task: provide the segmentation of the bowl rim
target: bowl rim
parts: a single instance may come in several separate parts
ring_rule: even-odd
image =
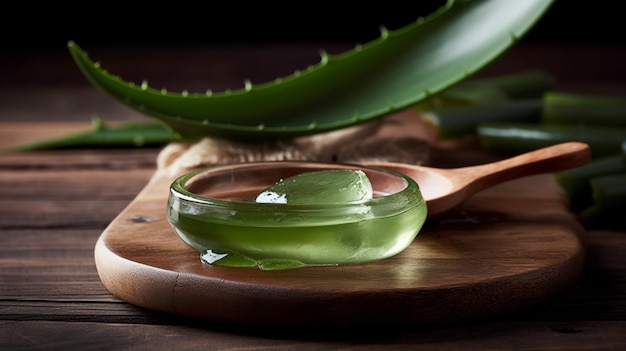
[[[409,176],[391,169],[376,166],[364,165],[356,163],[338,162],[303,161],[260,161],[217,165],[192,170],[176,178],[170,185],[170,197],[185,201],[190,204],[226,209],[235,207],[240,211],[265,211],[298,212],[303,211],[307,212],[337,210],[344,208],[352,208],[356,206],[382,206],[386,204],[396,207],[402,203],[407,203],[406,198],[419,198],[414,207],[425,202],[416,181]],[[200,195],[189,190],[185,187],[189,180],[203,173],[230,169],[235,170],[248,169],[252,167],[300,167],[304,168],[308,165],[320,166],[319,170],[328,169],[359,169],[378,172],[400,179],[405,185],[402,189],[396,192],[373,198],[368,200],[333,204],[294,204],[272,203],[259,203],[247,201],[229,200]],[[303,173],[309,171],[303,169]],[[372,181],[372,187],[376,186]],[[314,171],[319,168],[309,170]],[[404,199],[406,201],[398,201]]]

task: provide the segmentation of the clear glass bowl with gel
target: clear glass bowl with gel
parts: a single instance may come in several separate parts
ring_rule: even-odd
[[[167,208],[168,219],[177,235],[188,245],[200,252],[202,263],[230,267],[256,267],[267,270],[294,268],[308,266],[354,264],[387,258],[401,252],[413,241],[425,222],[427,209],[418,185],[412,178],[388,169],[346,164],[287,161],[271,161],[218,166],[196,170],[179,177],[171,184]],[[348,176],[331,175],[337,170],[345,172]]]

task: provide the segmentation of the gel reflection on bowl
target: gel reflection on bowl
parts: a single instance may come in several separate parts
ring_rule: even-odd
[[[202,263],[230,267],[257,267],[267,270],[293,268],[307,266],[353,264],[388,258],[404,250],[415,238],[425,221],[428,210],[416,182],[409,177],[390,170],[349,164],[272,161],[219,166],[196,170],[178,178],[171,185],[167,208],[168,219],[178,236],[188,245],[200,252]],[[372,184],[373,198],[357,203],[309,204],[255,203],[255,197],[277,181],[303,173],[329,169],[363,170]]]

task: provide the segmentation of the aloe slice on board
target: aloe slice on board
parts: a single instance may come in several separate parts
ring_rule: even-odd
[[[394,111],[414,105],[452,86],[490,63],[509,48],[540,19],[554,0],[472,0],[458,1],[450,0],[445,6],[426,17],[397,30],[389,31],[383,28],[379,38],[338,55],[332,55],[322,52],[320,62],[292,75],[259,85],[247,84],[244,89],[210,93],[176,93],[153,89],[145,82],[138,84],[126,81],[106,71],[75,43],[70,40],[68,47],[77,65],[91,82],[117,100],[147,115],[163,121],[187,139],[208,136],[255,139],[290,137],[318,133],[346,127],[384,116]]]

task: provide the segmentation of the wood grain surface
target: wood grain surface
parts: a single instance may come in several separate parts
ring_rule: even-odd
[[[398,326],[394,328],[357,328],[352,334],[342,331],[323,333],[315,328],[272,328],[250,327],[156,311],[128,303],[115,296],[102,283],[95,264],[94,249],[104,230],[122,213],[155,174],[158,149],[83,149],[16,153],[0,152],[0,349],[5,350],[220,350],[392,350],[623,350],[626,343],[626,233],[614,230],[585,228],[585,257],[581,274],[570,289],[543,303],[531,301],[527,304],[535,306],[473,322],[441,326]],[[74,65],[63,47],[58,52],[12,53],[0,57],[0,145],[7,146],[10,140],[33,140],[39,137],[83,128],[94,113],[107,120],[139,117],[91,87]],[[237,86],[246,78],[259,81],[276,77],[317,59],[319,44],[242,48],[90,48],[91,53],[113,71],[138,82],[145,78],[156,85],[175,89]],[[517,46],[480,73],[492,75],[540,68],[554,75],[559,91],[626,95],[625,47],[551,45],[547,46]],[[447,221],[424,231],[418,239],[433,240],[437,228],[467,234],[474,217],[498,219],[497,212],[481,212],[471,200]],[[439,157],[446,149],[433,152],[438,166],[464,166],[485,160],[470,149],[460,151],[453,160]],[[549,222],[563,215],[559,208],[545,204],[556,212],[532,221]],[[525,262],[532,268],[534,258],[543,262],[553,254],[540,250]],[[485,272],[498,272],[498,267],[476,260],[475,265],[485,264]],[[508,202],[488,192],[481,194],[504,204]],[[490,262],[501,256],[506,247],[498,247]],[[512,231],[507,236],[519,241],[523,238]],[[49,129],[47,123],[54,123],[59,129]],[[528,223],[521,213],[519,223]]]
[[[529,177],[502,184],[472,198],[460,208],[429,223],[406,250],[391,258],[368,263],[330,267],[312,267],[275,271],[264,271],[254,268],[228,268],[211,266],[201,263],[198,252],[191,249],[177,237],[164,216],[169,186],[173,179],[164,172],[157,172],[146,187],[108,227],[98,241],[95,251],[96,266],[104,285],[121,299],[148,309],[236,324],[265,326],[350,327],[381,325],[431,325],[482,320],[544,303],[569,290],[577,280],[583,266],[585,249],[583,229],[566,210],[561,192],[551,175]]]

